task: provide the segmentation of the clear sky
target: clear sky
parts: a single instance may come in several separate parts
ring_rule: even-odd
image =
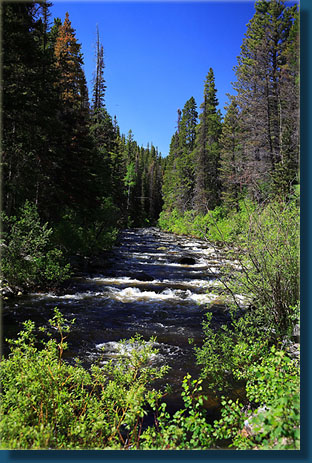
[[[60,17],[63,21],[67,10],[78,40],[82,45],[85,65],[84,67],[91,97],[92,81],[95,65],[96,26],[98,25],[104,50],[106,90],[106,106],[112,117],[116,115],[121,132],[125,134],[131,129],[138,144],[146,146],[148,142],[157,147],[163,156],[167,155],[171,138],[176,128],[177,108],[182,109],[186,101],[193,95],[199,108],[203,98],[204,81],[210,67],[214,69],[219,106],[222,112],[227,99],[226,93],[233,93],[231,84],[235,79],[233,68],[236,64],[248,22],[254,14],[254,2],[246,1],[203,1],[199,2],[161,1],[138,2],[124,1],[119,2],[95,1],[61,1],[55,0],[51,9],[52,17]]]

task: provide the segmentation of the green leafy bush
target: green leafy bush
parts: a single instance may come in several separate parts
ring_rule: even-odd
[[[148,428],[142,435],[142,441],[141,445],[143,449],[151,449],[174,450],[181,449],[185,450],[206,449],[210,448],[212,444],[215,440],[212,436],[212,427],[207,421],[206,411],[204,407],[204,401],[208,399],[202,392],[202,379],[192,379],[189,373],[184,378],[182,384],[182,391],[181,395],[184,403],[184,408],[179,410],[172,415],[166,411],[166,403],[162,402],[158,407],[154,406],[154,410],[157,412],[156,419],[156,426]]]
[[[165,211],[161,212],[158,222],[159,227],[164,230],[173,233],[193,236],[205,239],[212,243],[219,244],[228,244],[233,243],[237,235],[244,233],[248,229],[249,215],[255,208],[255,204],[251,201],[246,199],[239,202],[239,211],[233,210],[229,210],[224,207],[219,206],[204,215],[197,214],[191,210],[187,211],[183,214],[175,209],[171,212]]]
[[[300,446],[300,391],[299,364],[298,360],[292,359],[283,351],[272,346],[269,354],[259,361],[249,365],[243,374],[247,382],[246,387],[246,396],[252,407],[245,412],[242,404],[223,398],[222,403],[223,407],[221,420],[215,421],[213,435],[218,439],[231,439],[231,445],[237,449],[284,450],[298,450]],[[241,378],[242,372],[236,371],[236,377]]]
[[[261,206],[246,199],[239,201],[239,211],[230,211],[219,207],[204,216],[196,215],[191,211],[181,214],[176,211],[162,213],[159,224],[165,230],[197,236],[205,239],[213,245],[221,246],[226,257],[222,270],[221,280],[233,303],[230,307],[232,315],[231,321],[217,330],[211,324],[212,315],[208,313],[204,324],[204,343],[199,347],[195,347],[196,362],[202,367],[201,376],[216,394],[223,394],[221,416],[213,425],[209,432],[210,444],[215,445],[225,440],[236,449],[298,449],[300,444],[299,397],[299,366],[297,361],[289,357],[286,351],[295,325],[299,323],[299,211],[298,202],[295,198],[288,202],[275,200]],[[233,390],[236,385],[242,388],[241,398],[233,400]],[[176,440],[176,426],[170,432]]]
[[[63,354],[67,347],[66,337],[74,320],[68,322],[56,308],[54,316],[50,321],[51,329],[40,329],[50,338],[52,329],[58,333],[58,339],[48,339],[40,349],[34,323],[30,321],[24,323],[24,329],[16,340],[10,340],[11,352],[8,358],[1,361],[1,413],[0,428],[2,448],[23,449],[210,449],[226,444],[238,449],[298,449],[300,444],[299,397],[299,361],[291,358],[283,351],[274,347],[270,349],[255,338],[244,344],[241,337],[236,345],[232,338],[228,345],[229,349],[233,345],[232,361],[225,363],[221,355],[217,360],[221,370],[226,366],[231,369],[233,379],[246,381],[245,405],[230,398],[221,397],[221,417],[209,424],[205,405],[206,399],[203,379],[192,379],[188,373],[182,383],[182,398],[185,406],[171,415],[167,410],[163,392],[151,387],[153,381],[164,376],[168,370],[167,366],[158,367],[153,365],[152,360],[157,351],[153,346],[155,339],[145,341],[138,335],[127,341],[120,342],[120,354],[117,359],[95,365],[87,372],[76,359],[73,366],[63,361]],[[143,419],[152,410],[155,414],[155,424],[143,430]],[[210,341],[213,347],[216,338],[211,338]],[[207,349],[207,340],[202,352]]]
[[[150,384],[154,379],[162,377],[168,370],[167,366],[155,367],[151,364],[151,358],[157,351],[153,346],[154,340],[144,341],[138,336],[130,340],[128,352],[116,362],[111,361],[103,365],[94,365],[89,373],[77,361],[75,365],[70,365],[63,360],[63,352],[67,349],[66,336],[72,323],[65,319],[56,308],[55,315],[50,321],[51,328],[58,332],[59,340],[50,339],[39,349],[33,321],[25,322],[24,327],[17,340],[11,341],[11,355],[1,362],[1,382],[2,386],[1,399],[2,406],[0,427],[2,447],[12,449],[125,449],[138,447],[143,418],[147,412],[149,405],[160,398],[161,393],[151,388]]]
[[[261,313],[271,334],[275,333],[275,338],[291,335],[295,324],[299,322],[299,256],[300,242],[299,209],[294,201],[287,203],[274,201],[248,212],[249,220],[247,232],[238,236],[235,250],[228,248],[230,259],[236,259],[239,265],[234,270],[232,266],[223,265],[224,281],[231,294],[240,294]]]
[[[211,325],[212,313],[207,313],[203,324],[204,340],[201,346],[194,348],[197,362],[201,367],[201,377],[209,379],[209,386],[214,392],[219,393],[221,392],[229,394],[233,389],[238,379],[245,379],[244,375],[250,365],[252,365],[269,352],[269,344],[270,340],[262,321],[258,314],[248,313],[238,318],[233,315],[231,326],[223,325],[217,330]]]
[[[209,388],[221,394],[221,418],[214,422],[210,437],[216,439],[216,443],[221,440],[229,440],[229,445],[239,449],[298,449],[300,444],[299,359],[291,358],[285,350],[272,345],[272,338],[269,337],[259,314],[246,313],[244,317],[232,321],[231,327],[223,326],[217,332],[212,329],[209,315],[207,321],[203,324],[205,337],[203,346],[195,348],[197,361],[202,367],[201,377],[208,379]],[[233,396],[234,386],[239,384],[244,388],[244,393],[241,398],[234,401]]]
[[[115,242],[118,234],[118,229],[117,227],[119,212],[118,208],[113,204],[112,199],[108,198],[102,198],[101,203],[96,210],[96,216],[91,212],[88,217],[69,209],[64,213],[59,223],[54,227],[53,238],[54,242],[65,251],[66,254],[94,255],[104,250],[110,249]]]
[[[70,277],[70,269],[69,264],[65,264],[62,252],[58,249],[52,247],[52,229],[48,228],[48,224],[41,224],[38,212],[36,206],[27,200],[21,209],[18,217],[14,216],[8,218],[3,212],[2,217],[4,229],[2,240],[1,273],[10,285],[26,288],[42,285],[53,285],[61,282]]]

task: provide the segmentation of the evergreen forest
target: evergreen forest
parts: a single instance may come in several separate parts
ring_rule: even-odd
[[[153,144],[143,147],[138,144],[130,127],[127,134],[121,133],[116,117],[107,111],[104,51],[100,31],[96,26],[95,69],[90,96],[83,67],[84,58],[69,11],[64,18],[52,18],[50,2],[3,2],[1,6],[2,26],[2,140],[1,284],[2,303],[34,291],[62,291],[86,262],[99,256],[105,257],[118,242],[120,230],[154,227],[168,233],[203,239],[239,267],[224,265],[222,282],[226,293],[231,297],[231,323],[215,331],[208,312],[203,322],[204,342],[194,348],[194,360],[202,371],[198,378],[193,378],[185,371],[181,396],[185,406],[171,415],[162,400],[168,393],[153,386],[154,381],[166,375],[166,367],[149,367],[148,358],[154,352],[150,344],[139,336],[131,340],[139,349],[116,365],[94,366],[88,371],[78,362],[75,366],[63,359],[70,323],[57,308],[50,322],[56,337],[39,346],[35,324],[29,319],[17,338],[9,341],[11,352],[1,360],[2,404],[0,430],[3,449],[98,449],[181,450],[224,448],[243,450],[300,450],[299,352],[300,348],[299,307],[299,180],[300,127],[299,122],[299,5],[279,0],[256,0],[254,15],[247,24],[235,70],[235,81],[223,115],[219,107],[218,87],[213,68],[208,65],[199,106],[191,94],[176,117],[176,130],[172,135],[168,156],[164,157]],[[219,417],[211,423],[206,414],[206,381],[220,401]],[[250,302],[247,310],[239,308],[236,294],[243,294]],[[244,392],[238,399],[230,392],[233,382],[239,383]],[[144,417],[152,411],[155,416],[154,425],[143,425]]]

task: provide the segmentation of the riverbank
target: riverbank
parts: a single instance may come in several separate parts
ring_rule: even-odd
[[[12,360],[18,365],[16,357],[22,355],[19,361],[24,370],[27,356],[29,376],[21,378],[24,391],[28,380],[40,388],[32,392],[37,408],[44,407],[51,423],[55,423],[59,430],[57,441],[53,430],[47,439],[51,448],[82,448],[86,445],[102,448],[177,449],[216,448],[225,442],[237,448],[298,448],[298,416],[297,398],[299,375],[299,358],[289,352],[291,344],[277,345],[264,327],[261,313],[243,311],[245,316],[233,319],[220,291],[219,279],[224,265],[206,241],[164,233],[156,229],[133,229],[122,232],[119,244],[105,257],[105,267],[77,275],[64,293],[32,293],[7,302],[10,306],[3,318],[3,327],[6,337],[15,338],[29,317],[54,337],[56,332],[48,326],[55,316],[55,306],[68,321],[63,325],[67,332],[50,345],[47,338],[40,352],[27,341],[21,350],[16,350]],[[68,417],[68,430],[81,425],[79,417],[87,422],[83,439],[75,440],[73,430],[68,435],[55,415],[49,415],[49,403],[62,408],[62,403],[55,404],[56,396],[46,381],[66,396],[68,390],[61,384],[71,384],[71,391],[82,386],[84,409],[71,402],[72,417]],[[109,417],[101,420],[103,409],[110,413],[109,400],[98,395],[102,389],[119,391],[115,399],[118,410],[140,410],[140,417],[130,425],[128,412],[117,416],[121,433],[108,431],[114,429]],[[9,439],[13,439],[8,430],[11,418],[17,413],[27,413],[19,405],[6,402],[21,372],[17,368],[12,378],[4,381],[3,401],[7,405],[5,428]],[[171,368],[155,382],[147,381],[141,390],[141,373],[137,372],[135,380],[127,374],[134,371],[128,362],[143,369],[161,369],[165,364]],[[67,348],[62,355],[63,372],[58,383],[56,374],[62,337],[66,336]],[[36,424],[40,416],[35,413],[25,425],[28,433],[36,433]],[[19,442],[20,448],[43,448],[43,440],[32,444]],[[266,442],[257,426],[269,419],[270,426],[266,430]],[[141,428],[146,413],[156,414],[147,427]],[[278,423],[287,423],[286,440],[279,433]],[[233,385],[239,381],[243,391],[237,396],[233,395]],[[90,396],[89,381],[100,381]],[[82,369],[76,369],[74,358],[80,358]],[[161,391],[152,399],[148,391],[154,389]],[[44,400],[40,392],[44,386],[44,391],[51,391]],[[101,411],[95,412],[94,403],[101,403]],[[145,396],[135,394],[136,389],[147,392]],[[139,347],[144,340],[149,353]],[[171,394],[165,392],[167,383],[171,385]],[[93,423],[98,425],[98,432],[94,432]],[[8,360],[7,371],[13,371]],[[97,439],[102,436],[102,445]]]

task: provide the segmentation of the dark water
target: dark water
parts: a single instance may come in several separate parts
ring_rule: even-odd
[[[136,333],[141,334],[146,340],[153,336],[157,337],[156,347],[160,350],[154,361],[159,364],[169,364],[171,370],[163,382],[171,384],[175,393],[172,400],[177,400],[181,381],[187,372],[196,376],[199,370],[196,364],[193,348],[187,340],[192,337],[199,346],[203,336],[201,324],[209,307],[213,314],[213,323],[217,326],[227,320],[227,311],[219,296],[211,292],[221,288],[218,278],[221,264],[220,255],[204,241],[176,236],[160,232],[156,229],[132,229],[122,232],[119,244],[111,252],[103,267],[91,273],[87,273],[75,278],[65,294],[32,294],[14,299],[3,309],[3,337],[14,337],[21,328],[23,320],[32,319],[39,325],[47,325],[55,307],[59,308],[67,319],[77,319],[68,338],[69,350],[67,355],[80,358],[87,367],[102,354],[102,348],[105,347],[105,358],[109,359],[117,355],[117,342],[121,339],[128,339]]]

